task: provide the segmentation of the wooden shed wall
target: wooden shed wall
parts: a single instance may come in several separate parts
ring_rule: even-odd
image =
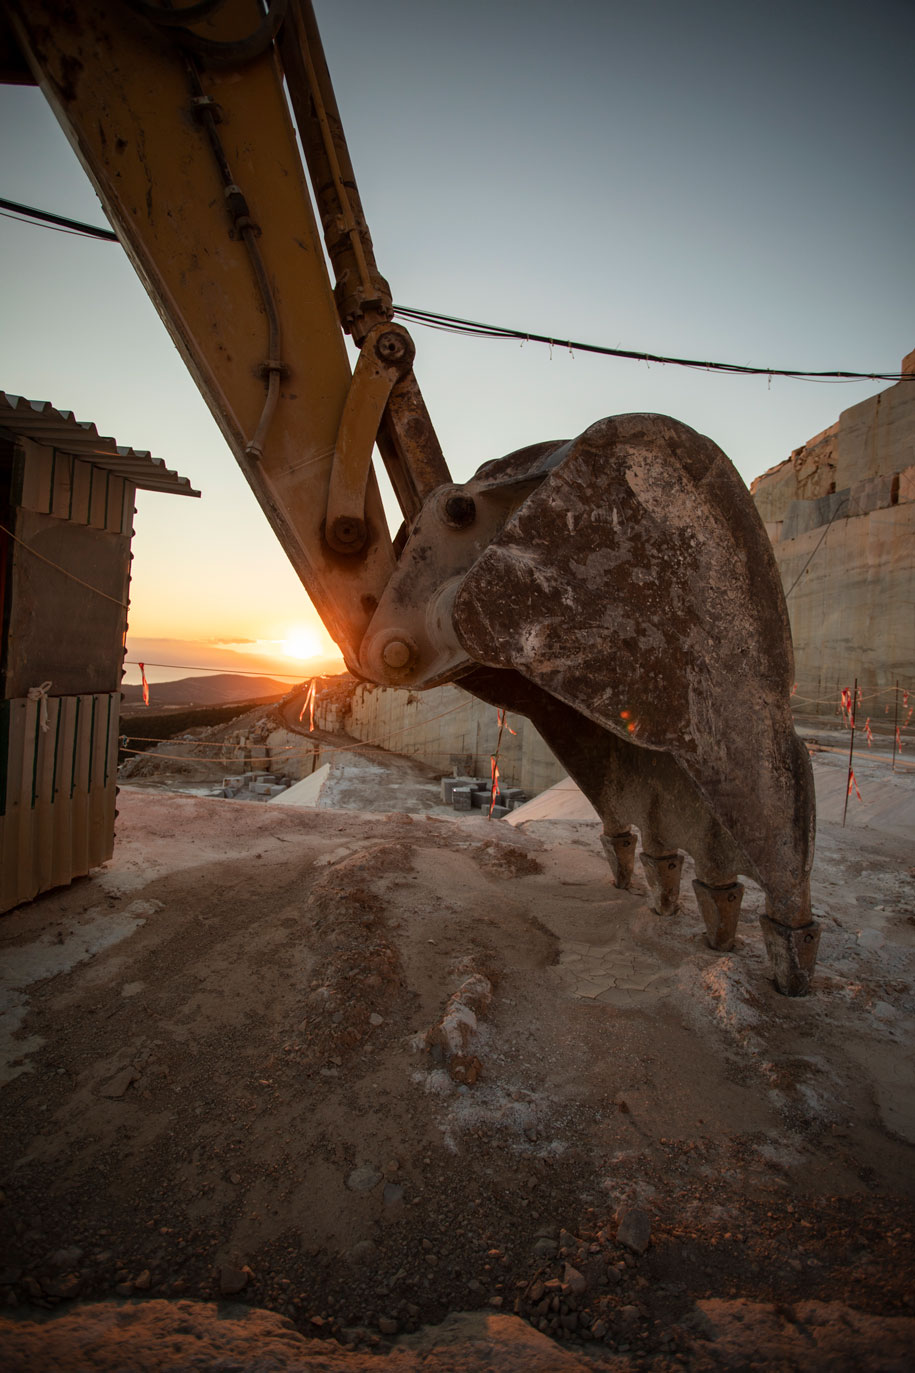
[[[25,439],[19,439],[23,458],[12,494],[13,504],[22,508],[97,529],[131,536],[135,486],[131,481],[82,459]]]
[[[135,487],[132,482],[89,462],[22,438],[16,444],[10,491],[10,512],[15,541],[8,541],[5,621],[0,708],[0,912],[68,882],[110,858],[113,851],[120,691]],[[50,681],[45,718],[41,700],[29,699],[29,691]]]
[[[22,699],[0,701],[0,913],[53,887],[64,885],[110,858],[113,852],[120,692],[47,698],[47,730],[42,729],[41,701]]]
[[[25,697],[31,687],[50,679],[54,696],[111,691],[120,688],[125,624],[129,557],[129,538],[25,510],[17,511],[15,532],[22,542],[13,544],[2,695],[7,698]]]

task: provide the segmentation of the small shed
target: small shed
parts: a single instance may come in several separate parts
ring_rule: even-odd
[[[0,392],[0,913],[79,876],[111,857],[113,850],[120,690],[125,648],[135,493],[137,488],[198,497],[188,482],[147,453],[120,446],[68,411]]]

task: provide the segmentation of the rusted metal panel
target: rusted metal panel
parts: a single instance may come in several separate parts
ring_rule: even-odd
[[[108,495],[105,528],[112,533],[121,533],[123,520],[124,492],[125,483],[123,478],[113,473],[109,473],[108,482]]]
[[[91,782],[92,732],[94,725],[94,698],[82,696],[78,698],[77,722],[75,731],[70,789],[71,825],[71,854],[73,866],[76,872],[88,872],[90,849],[90,831],[89,798]]]
[[[68,454],[53,450],[50,500],[49,513],[58,518],[69,519],[72,494],[72,470],[74,459]]]
[[[7,698],[25,697],[30,688],[50,679],[54,695],[72,695],[86,691],[111,691],[119,687],[129,572],[129,538],[27,510],[18,510],[14,530],[19,542],[13,544],[9,585],[8,634],[4,665],[2,693]]]
[[[0,910],[7,909],[18,901],[20,864],[19,851],[20,790],[24,768],[23,753],[25,745],[25,701],[0,701]]]
[[[42,700],[18,699],[0,702],[0,911],[5,911],[52,888],[66,884],[107,860],[113,851],[119,692],[48,698],[44,712]]]
[[[93,528],[101,530],[105,528],[107,523],[108,483],[108,473],[93,465],[91,472],[91,477],[88,524]]]
[[[45,747],[37,747],[33,780],[32,824],[33,846],[33,872],[39,890],[46,890],[55,885],[54,840],[54,822],[55,766],[57,761],[58,729],[60,717],[60,698],[51,698],[46,702],[48,734]],[[38,728],[35,734],[36,744],[44,743],[39,710]],[[51,747],[52,736],[55,743]]]
[[[53,832],[53,861],[54,885],[60,885],[69,881],[72,864],[72,825],[71,786],[73,767],[74,744],[79,708],[79,698],[74,695],[60,699],[59,729],[56,745],[56,756],[54,796],[55,812]]]
[[[79,460],[75,460],[71,510],[69,518],[75,523],[88,524],[89,520],[90,492],[92,480],[92,465]]]
[[[135,510],[136,486],[130,479],[124,478],[123,485],[121,512],[121,520],[119,532],[127,538],[131,538],[134,532],[133,521]]]
[[[21,493],[18,503],[25,509],[42,513],[46,513],[50,510],[53,449],[29,444],[26,451],[26,459],[22,477]]]

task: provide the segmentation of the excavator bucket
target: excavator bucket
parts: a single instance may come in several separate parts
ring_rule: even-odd
[[[713,947],[732,945],[742,891],[737,874],[750,875],[766,892],[764,931],[779,990],[794,996],[807,991],[819,941],[808,900],[814,829],[814,797],[809,757],[794,732],[789,702],[792,667],[790,632],[780,580],[767,537],[745,487],[728,459],[711,441],[669,417],[635,414],[607,419],[534,461],[546,474],[468,571],[454,600],[454,629],[470,660],[506,679],[471,675],[463,684],[527,714],[602,816],[607,853],[618,884],[629,885],[635,848],[632,824],[642,833],[642,862],[655,910],[668,914],[677,903],[682,850],[695,859],[697,897]],[[523,453],[484,467],[476,480],[518,479]]]
[[[818,931],[810,911],[809,876],[813,853],[814,796],[809,758],[795,734],[790,709],[792,657],[788,617],[771,547],[746,487],[720,448],[687,426],[665,416],[634,414],[605,419],[572,441],[542,444],[485,465],[464,487],[444,486],[428,498],[410,533],[360,651],[364,676],[393,685],[426,686],[450,679],[499,707],[508,707],[529,717],[604,820],[604,845],[617,885],[628,886],[633,873],[638,829],[651,904],[662,917],[677,907],[684,852],[695,859],[695,893],[712,947],[733,947],[743,890],[738,875],[753,878],[765,891],[764,933],[779,990],[793,996],[807,992],[817,953]]]

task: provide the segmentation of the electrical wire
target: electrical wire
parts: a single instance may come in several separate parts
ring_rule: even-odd
[[[327,757],[333,754],[366,752],[371,749],[385,749],[388,742],[397,735],[411,732],[427,725],[431,721],[423,720],[407,725],[384,736],[384,742],[377,740],[360,740],[342,745],[327,745],[321,738],[315,737],[313,749],[288,747],[281,750],[270,749],[270,758],[259,760],[243,760],[236,756],[196,757],[192,754],[180,755],[163,754],[155,750],[142,750],[119,743],[119,752],[132,754],[154,761],[189,763],[208,766],[248,761],[262,761],[269,764],[275,757],[281,763],[291,762],[296,757]],[[181,743],[195,747],[218,747],[222,741],[152,739],[148,741],[159,745]],[[878,763],[891,762],[878,750],[861,756]],[[434,751],[423,749],[421,758],[452,756],[452,751]],[[830,745],[818,745],[818,752],[844,754],[845,749]],[[440,719],[466,707],[463,703],[433,718]],[[896,767],[913,768],[915,763],[896,758]],[[139,743],[144,741],[142,736],[121,735],[119,739],[132,739]],[[238,747],[226,745],[227,749]]]
[[[228,744],[225,740],[218,740],[212,741],[193,738],[181,738],[177,736],[156,737],[150,736],[138,736],[131,733],[123,733],[118,736],[121,741],[161,744],[166,742],[192,745],[196,748],[218,748],[224,751],[231,751],[241,747],[249,747],[246,745]],[[271,747],[270,751],[272,755],[294,752],[303,752],[296,746],[286,746],[282,748]],[[236,703],[228,703],[228,705],[245,704],[244,702]]]
[[[817,704],[835,705],[838,711],[837,699],[835,695],[824,697],[810,697],[794,693],[790,698],[792,703],[801,702]],[[893,686],[867,693],[863,693],[859,690],[858,703],[877,699],[882,696],[893,696],[897,691],[897,687]],[[907,692],[915,696],[915,683],[900,683],[898,689],[900,693]]]
[[[322,756],[345,752],[358,752],[373,748],[385,748],[387,742],[401,734],[425,727],[431,723],[466,709],[469,702],[462,702],[430,718],[407,724],[384,735],[384,743],[376,740],[364,740],[338,746],[328,746],[320,738],[314,737],[315,748],[309,749],[298,749],[294,747],[282,751],[293,756],[311,756],[316,753]],[[119,745],[122,752],[132,753],[150,758],[169,761],[192,762],[214,764],[220,762],[245,760],[210,758],[194,758],[191,754],[180,756],[161,754],[153,750],[141,750]],[[159,744],[166,743],[185,742],[189,745],[206,741],[182,741],[170,739],[153,741]],[[135,738],[142,742],[142,737],[125,734],[119,738]]]
[[[12,211],[24,217],[24,223],[30,220],[83,236],[114,242],[118,241],[116,233],[109,229],[104,229],[16,202],[0,197],[0,210]]]
[[[302,682],[308,679],[307,675],[278,672],[274,673],[258,672],[235,668],[231,665],[218,667],[204,667],[197,665],[183,665],[156,663],[144,658],[143,662],[144,666],[188,671],[196,673],[200,672],[239,675],[247,677],[262,677],[274,680],[288,680],[294,682]],[[140,660],[125,660],[125,665],[133,665],[140,666]]]
[[[38,227],[62,234],[68,236],[85,237],[87,236],[78,231],[65,228],[49,223],[32,223],[27,219],[4,210],[0,208],[0,217],[5,218],[13,222],[23,224],[28,224],[32,227]]]
[[[680,366],[703,371],[714,371],[737,375],[777,376],[805,380],[839,380],[843,381],[874,380],[898,381],[910,378],[911,374],[896,372],[855,372],[844,370],[819,371],[756,366],[691,359],[586,343],[504,326],[496,326],[452,316],[394,304],[395,314],[413,322],[456,333],[478,337],[539,343],[558,348],[642,362]]]
[[[498,326],[435,312],[394,304],[394,314],[404,319],[431,328],[473,337],[536,343],[565,350],[640,362],[683,367],[688,369],[734,375],[777,377],[814,382],[900,381],[915,380],[915,374],[889,371],[860,372],[841,369],[822,370],[792,369],[701,360],[587,343],[507,326]],[[118,242],[116,234],[66,217],[54,215],[16,202],[0,199],[0,210],[12,209],[25,216],[95,238]]]

